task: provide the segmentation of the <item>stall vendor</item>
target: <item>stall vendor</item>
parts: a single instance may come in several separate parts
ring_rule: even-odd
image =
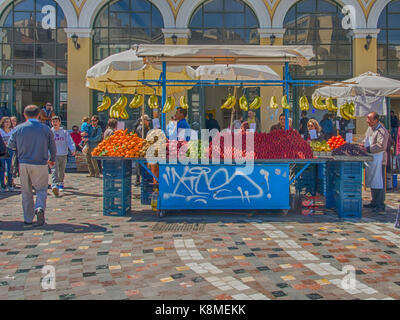
[[[313,140],[322,141],[323,139],[322,129],[317,120],[315,119],[310,119],[307,124],[308,133],[307,136],[306,140],[309,141]]]
[[[279,130],[285,130],[285,115],[283,112],[279,117],[279,123],[276,124],[271,127],[270,131]]]
[[[256,118],[256,115],[254,111],[250,110],[248,112],[248,117],[247,121],[250,128],[251,129],[257,132],[261,132],[261,127],[259,119]]]
[[[389,133],[379,120],[379,116],[375,111],[367,115],[367,123],[369,127],[367,131],[361,147],[366,151],[373,154],[373,161],[365,162],[365,182],[367,187],[371,188],[371,194],[372,200],[370,204],[364,205],[367,208],[373,208],[375,212],[385,212],[385,177],[387,158],[386,150],[389,137]]]

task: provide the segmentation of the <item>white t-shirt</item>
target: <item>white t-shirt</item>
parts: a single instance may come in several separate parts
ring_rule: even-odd
[[[0,127],[0,134],[5,144],[8,145],[8,142],[12,134],[13,130],[9,130],[11,131],[7,133],[2,129]]]

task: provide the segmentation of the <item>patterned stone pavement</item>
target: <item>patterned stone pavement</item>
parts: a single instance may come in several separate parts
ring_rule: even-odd
[[[146,206],[141,206],[137,195],[139,191],[134,187],[133,206],[136,210],[128,217],[102,217],[102,180],[86,178],[86,174],[69,173],[66,177],[66,188],[61,197],[56,198],[49,193],[46,225],[40,228],[24,226],[19,192],[0,194],[0,299],[42,299],[46,300],[85,299],[118,299],[191,300],[203,299],[227,300],[356,299],[400,299],[400,230],[393,227],[400,196],[396,193],[387,194],[389,209],[385,214],[375,214],[365,209],[362,220],[340,220],[333,211],[326,210],[324,215],[304,216],[295,213],[271,212],[172,212],[161,220]],[[54,266],[56,289],[47,289],[41,285],[47,276],[41,272],[45,266]],[[343,286],[342,280],[350,278],[353,266],[355,274],[355,286]]]

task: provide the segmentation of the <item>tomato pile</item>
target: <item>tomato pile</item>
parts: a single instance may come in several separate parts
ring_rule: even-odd
[[[329,144],[330,149],[334,150],[335,149],[347,143],[346,142],[340,135],[338,136],[334,136],[330,138],[327,142],[328,146]]]

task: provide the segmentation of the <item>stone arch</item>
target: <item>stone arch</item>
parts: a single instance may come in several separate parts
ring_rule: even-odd
[[[184,29],[189,27],[190,20],[195,11],[205,0],[185,0],[182,5],[178,13],[176,20],[176,28],[180,29]],[[259,0],[241,0],[245,3],[250,6],[250,7],[254,12],[257,17],[259,24],[260,28],[271,28],[271,21],[268,10],[263,2]]]
[[[283,24],[286,14],[295,3],[302,1],[303,0],[281,0],[279,4],[276,9],[273,19],[272,24],[272,28],[283,28]],[[351,5],[355,7],[356,17],[356,28],[361,29],[366,28],[366,19],[364,15],[363,11],[359,3],[355,0],[343,0],[339,1],[335,1],[342,5]]]
[[[82,9],[79,19],[79,28],[88,29],[92,28],[98,13],[110,0],[90,0],[85,3]],[[175,22],[173,14],[170,7],[167,2],[168,1],[162,0],[146,0],[152,3],[156,7],[157,7],[161,14],[163,18],[164,22],[164,28],[174,28]]]
[[[367,23],[367,28],[376,29],[378,25],[378,21],[380,16],[382,12],[385,8],[391,1],[392,0],[379,0],[381,1],[376,1],[372,7],[370,12],[369,15]]]

